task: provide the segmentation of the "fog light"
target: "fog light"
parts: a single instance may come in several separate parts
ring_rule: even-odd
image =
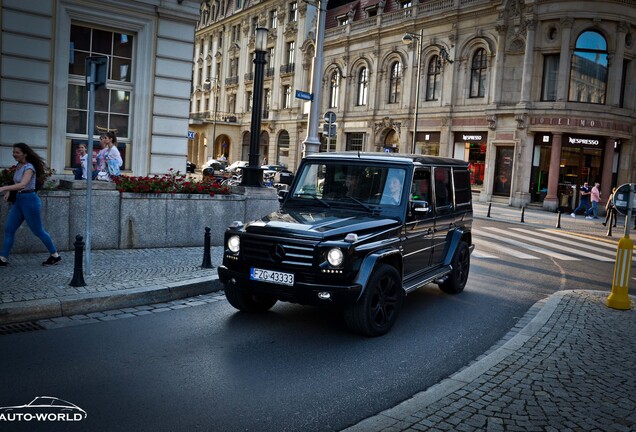
[[[331,294],[328,292],[319,292],[318,294],[318,298],[322,300],[331,300]]]

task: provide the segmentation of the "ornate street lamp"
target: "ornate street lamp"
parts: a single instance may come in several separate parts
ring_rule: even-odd
[[[249,165],[243,168],[242,185],[256,187],[262,186],[262,170],[259,164],[259,147],[262,111],[264,72],[266,62],[266,55],[268,28],[257,27],[255,38],[254,76],[253,85],[253,101],[251,121],[251,129],[249,153]]]
[[[412,145],[412,154],[416,154],[417,130],[419,107],[420,82],[421,78],[421,56],[423,49],[421,46],[424,35],[424,30],[422,29],[418,35],[413,33],[407,32],[402,39],[403,44],[410,45],[416,41],[418,45],[417,58],[417,70],[416,91],[414,115],[414,121]],[[449,63],[453,63],[453,60],[451,60],[449,54],[443,46],[435,43],[428,45],[438,48],[440,51],[440,57]]]

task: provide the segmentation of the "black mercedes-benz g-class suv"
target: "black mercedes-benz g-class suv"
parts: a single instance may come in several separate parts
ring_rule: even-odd
[[[225,232],[223,265],[217,269],[229,303],[240,311],[253,312],[268,311],[278,300],[302,304],[328,304],[342,307],[347,325],[354,331],[371,336],[386,334],[395,322],[404,297],[407,293],[429,283],[437,283],[443,292],[453,294],[461,292],[467,281],[473,247],[471,229],[473,213],[469,171],[466,161],[421,155],[345,152],[316,154],[304,158],[290,189],[283,196],[280,210],[258,220],[247,223],[235,222]]]

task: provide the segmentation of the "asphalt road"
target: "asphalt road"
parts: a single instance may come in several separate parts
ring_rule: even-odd
[[[438,382],[470,363],[507,333],[534,302],[560,289],[605,289],[614,264],[591,261],[559,261],[549,258],[529,261],[511,257],[506,260],[473,259],[467,289],[459,295],[449,297],[432,284],[409,295],[395,327],[386,336],[372,339],[350,334],[339,315],[332,311],[279,303],[269,313],[257,316],[238,313],[225,302],[121,320],[0,337],[0,406],[25,404],[37,396],[54,396],[73,402],[89,414],[82,423],[57,425],[62,430],[125,431],[337,431],[396,404]],[[23,430],[52,430],[51,425],[22,425]],[[476,229],[481,224],[507,229],[507,225],[488,221],[475,221]],[[18,430],[16,424],[3,424],[1,430]]]

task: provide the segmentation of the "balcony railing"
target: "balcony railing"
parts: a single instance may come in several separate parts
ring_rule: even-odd
[[[254,74],[253,72],[249,72],[244,75],[244,80],[247,81],[253,81],[254,79]]]
[[[268,79],[269,78],[273,77],[275,74],[275,68],[268,68],[267,70],[266,68],[265,75]]]
[[[228,85],[237,85],[238,83],[238,76],[233,76],[235,77],[229,77],[225,79],[225,84]]]
[[[280,66],[280,70],[281,74],[289,74],[294,73],[295,67],[295,63],[289,63],[291,64],[282,65]]]

